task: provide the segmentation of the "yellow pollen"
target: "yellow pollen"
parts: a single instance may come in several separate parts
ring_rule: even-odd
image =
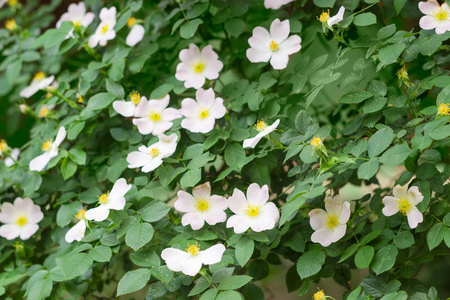
[[[102,204],[105,204],[109,202],[109,190],[106,194],[102,194],[102,195],[98,197],[98,201]]]
[[[50,139],[48,140],[42,144],[41,149],[43,151],[50,151],[52,146],[52,139]]]
[[[278,43],[274,41],[271,41],[269,45],[270,49],[273,51],[279,50],[278,49]]]
[[[408,74],[406,66],[404,66],[395,74],[397,75],[399,79],[404,79],[408,78]]]
[[[187,245],[190,247],[186,248],[186,252],[187,252],[192,256],[193,256],[197,255],[200,250],[200,248],[198,244],[193,245],[189,245],[189,244]]]
[[[83,97],[80,95],[78,95],[77,100],[78,103],[83,103]]]
[[[12,31],[17,28],[17,25],[15,20],[14,19],[10,19],[5,22],[5,28],[11,31]]]
[[[209,110],[206,108],[205,108],[201,110],[199,114],[199,118],[202,119],[204,119],[208,117],[209,115]]]
[[[450,103],[441,103],[438,107],[438,114],[441,115],[450,115]]]
[[[38,117],[43,118],[41,117],[46,117],[49,113],[50,110],[49,109],[47,106],[43,106],[39,111]]]
[[[155,148],[152,148],[149,153],[150,154],[154,157],[158,156],[160,152],[159,149]]]
[[[15,6],[17,4],[18,0],[8,0],[8,5],[11,6]]]
[[[148,117],[152,120],[156,122],[159,121],[160,121],[161,117],[161,114],[158,112],[152,112]]]
[[[36,73],[34,77],[33,76],[33,81],[40,81],[44,79],[45,77],[45,73],[41,71],[37,73]]]
[[[257,203],[248,203],[244,209],[244,213],[250,218],[252,219],[256,217],[261,215],[262,209],[262,205]]]
[[[438,22],[441,23],[445,21],[449,20],[450,12],[450,11],[446,9],[441,6],[440,8],[436,10],[433,14],[433,18]]]
[[[18,219],[17,217],[16,224],[21,227],[27,224],[27,218],[24,216],[20,216]]]
[[[313,147],[317,147],[321,145],[323,141],[319,136],[317,136],[313,138],[310,143]]]
[[[127,22],[127,26],[131,28],[132,27],[137,23],[137,22],[136,18],[132,17],[131,16]]]
[[[108,27],[109,28],[107,24],[105,24],[101,27],[100,32],[100,33],[104,34],[108,31]]]
[[[326,217],[324,226],[328,229],[334,231],[334,230],[339,224],[338,215],[335,213],[331,214],[327,214],[327,217]]]
[[[330,18],[329,11],[328,9],[327,12],[323,11],[319,17],[317,17],[318,20],[323,23],[327,22]]]
[[[413,208],[414,206],[406,195],[401,197],[396,199],[396,207],[402,214],[406,216]]]
[[[197,211],[201,212],[205,212],[209,210],[211,207],[210,199],[208,198],[196,198],[196,201],[194,205],[197,210]]]
[[[140,103],[141,97],[139,93],[135,91],[135,92],[130,93],[130,101],[134,103],[136,105],[138,105]]]
[[[85,215],[86,209],[80,209],[76,215],[74,216],[77,218],[81,220],[82,218],[83,220]]]
[[[202,73],[205,67],[205,66],[202,62],[198,62],[198,63],[194,65],[194,71],[197,73]]]
[[[323,290],[320,290],[314,294],[313,297],[314,300],[325,300],[325,292],[324,294]]]
[[[81,20],[77,20],[73,22],[73,26],[78,27],[82,26],[81,25]]]
[[[1,140],[0,141],[0,151],[2,151],[2,152],[6,150],[7,148],[8,150],[8,145],[6,141],[3,139]]]
[[[263,119],[262,119],[255,124],[255,129],[260,132],[261,131],[263,131],[266,127],[267,129],[267,124],[265,123]]]

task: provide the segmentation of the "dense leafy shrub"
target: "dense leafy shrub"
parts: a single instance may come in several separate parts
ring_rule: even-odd
[[[315,300],[330,295],[337,299],[438,299],[437,290],[415,278],[422,266],[434,261],[444,266],[448,284],[448,247],[450,243],[450,155],[450,86],[449,67],[450,9],[435,2],[356,0],[264,0],[108,1],[90,0],[68,7],[66,1],[1,1],[0,18],[5,26],[0,31],[1,154],[4,162],[0,164],[1,223],[0,232],[0,297],[10,299],[108,299],[131,293],[135,299],[265,299],[260,280],[266,278],[274,265],[285,265],[286,290],[303,295],[317,287],[321,278],[332,278],[347,291],[342,295],[326,290],[315,293]],[[362,280],[350,281],[355,269],[367,270]],[[382,172],[387,166],[399,174],[395,178]],[[341,192],[351,185],[361,196]]]

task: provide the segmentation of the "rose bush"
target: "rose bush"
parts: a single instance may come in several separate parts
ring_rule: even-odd
[[[196,1],[90,0],[70,4],[62,0],[41,1],[0,0],[0,57],[1,135],[0,150],[0,296],[4,299],[108,299],[119,297],[125,299],[265,299],[261,279],[280,280],[269,276],[275,266],[282,266],[286,290],[302,296],[321,287],[313,299],[437,299],[448,293],[437,275],[432,282],[416,275],[434,261],[444,268],[448,286],[448,248],[450,244],[450,123],[450,83],[449,68],[450,10],[446,2],[354,0],[200,0]],[[329,277],[346,289],[339,295],[322,284]],[[359,193],[344,192],[350,186]]]

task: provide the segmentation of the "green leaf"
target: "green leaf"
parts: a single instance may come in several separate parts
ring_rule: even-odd
[[[182,38],[186,39],[191,38],[195,34],[197,30],[199,25],[203,23],[203,21],[202,20],[197,18],[197,19],[192,20],[184,24],[180,27],[180,34]]]
[[[75,173],[77,169],[77,164],[72,161],[69,157],[66,157],[63,161],[61,165],[61,172],[63,176],[64,180],[66,180],[73,176]]]
[[[357,26],[366,26],[374,24],[376,24],[376,16],[372,13],[368,12],[370,13],[365,13],[355,16],[353,23]]]
[[[237,276],[232,276],[225,279],[219,284],[218,289],[223,290],[232,290],[240,288],[249,282],[252,278],[252,277],[245,275],[235,275]]]
[[[27,299],[30,300],[39,300],[47,298],[50,294],[52,290],[53,284],[52,280],[50,278],[47,278],[36,281],[31,287]]]
[[[91,258],[95,261],[100,262],[109,262],[111,258],[112,254],[111,248],[107,247],[108,246],[99,245],[89,251],[89,254]]]
[[[238,262],[241,266],[244,266],[252,256],[254,249],[254,241],[250,238],[246,236],[239,240],[235,248],[235,255]]]
[[[20,73],[22,66],[22,60],[20,59],[18,59],[8,65],[6,69],[6,77],[8,81],[9,84],[12,85],[18,77]]]
[[[401,12],[404,6],[407,1],[408,0],[394,0],[394,5],[397,15]]]
[[[102,92],[104,93],[99,93],[93,96],[89,99],[87,107],[84,109],[87,111],[95,110],[99,110],[104,108],[110,105],[116,98],[113,94]]]
[[[231,268],[227,268],[221,269],[217,271],[212,275],[212,280],[211,278],[212,283],[217,283],[221,282],[225,279],[229,277],[233,274],[234,268],[235,267],[229,267]]]
[[[199,300],[215,300],[218,293],[218,290],[216,289],[209,289],[209,290],[202,294],[202,295]]]
[[[338,263],[340,263],[344,261],[354,254],[357,250],[360,245],[358,244],[352,244],[351,246],[346,248],[343,254],[339,260]]]
[[[398,165],[402,165],[406,159],[409,155],[410,151],[409,147],[407,143],[401,143],[403,144],[398,144],[391,148],[386,151],[380,158],[380,162],[387,165],[391,165],[393,166]]]
[[[110,68],[109,68],[107,73],[109,78],[113,80],[114,81],[118,81],[123,78],[123,74],[125,66],[125,60],[123,59],[118,59],[114,60]]]
[[[120,84],[113,81],[107,78],[106,81],[106,88],[107,92],[115,96],[120,99],[125,97],[125,93],[124,88]]]
[[[298,131],[303,135],[307,132],[312,123],[312,119],[311,118],[306,111],[302,110],[300,110],[296,116],[295,121],[295,126]]]
[[[150,285],[148,290],[146,294],[146,300],[151,300],[156,299],[154,300],[160,299],[165,295],[167,291],[162,282],[158,281],[156,281]]]
[[[306,278],[314,275],[318,273],[322,267],[325,262],[326,256],[324,252],[319,250],[314,250],[305,253],[301,256],[297,262],[297,272],[302,280]]]
[[[69,150],[69,155],[73,162],[74,162],[78,165],[85,165],[86,159],[86,154],[83,150],[75,148],[73,148]]]
[[[379,167],[379,165],[378,158],[372,158],[372,159],[364,163],[359,166],[357,174],[359,179],[364,179],[368,180],[377,174]]]
[[[21,186],[24,191],[24,195],[27,196],[31,195],[34,192],[38,190],[42,182],[42,178],[39,173],[35,172],[31,173],[26,174],[21,183]]]
[[[355,261],[355,265],[360,269],[367,268],[370,264],[374,255],[374,248],[371,246],[366,246],[362,248],[356,253],[354,261]]]
[[[60,207],[56,216],[56,221],[57,225],[61,227],[65,227],[73,220],[75,215],[77,214],[79,210],[83,208],[82,203],[78,201],[73,202],[68,204],[65,204]]]
[[[65,276],[65,280],[70,280],[82,275],[92,266],[93,262],[92,258],[88,254],[82,253],[78,253],[65,258],[61,264],[62,272]]]
[[[379,59],[382,64],[387,65],[394,63],[396,63],[398,58],[403,51],[406,47],[406,46],[407,45],[403,44],[396,43],[383,48],[379,51]]]
[[[334,5],[336,1],[337,0],[313,0],[314,4],[318,7],[323,8],[332,8]]]
[[[197,295],[201,293],[211,286],[211,285],[207,279],[203,277],[199,277],[201,278],[197,279],[195,286],[192,288],[188,295],[189,297]]]
[[[402,231],[394,237],[394,240],[393,240],[396,247],[400,249],[405,249],[411,247],[414,243],[414,238],[410,231]]]
[[[141,219],[147,222],[154,222],[158,221],[164,217],[169,212],[170,208],[165,203],[157,201],[152,201],[154,202],[151,202],[143,208],[138,211],[139,215],[140,215]]]
[[[225,161],[228,166],[232,166],[236,165],[241,161],[245,159],[245,152],[241,144],[235,143],[231,143],[226,147],[224,155]]]
[[[172,91],[174,87],[173,84],[169,84],[167,83],[160,86],[153,91],[150,96],[150,99],[161,99],[171,91]]]
[[[130,228],[125,237],[125,243],[129,246],[134,250],[136,251],[139,249],[151,240],[153,236],[154,230],[151,224],[148,223],[136,222]]]
[[[218,294],[216,299],[214,300],[242,300],[242,298],[241,294],[235,291],[224,291]]]
[[[249,275],[253,277],[254,281],[260,280],[267,277],[269,273],[269,267],[267,263],[264,260],[260,259],[256,259],[251,262],[248,268]]]
[[[202,173],[200,168],[196,169],[189,170],[181,177],[180,182],[181,188],[183,189],[187,187],[194,187],[201,179],[201,177]]]
[[[369,139],[368,146],[368,153],[370,158],[377,156],[383,152],[391,143],[394,137],[393,130],[389,127],[385,127],[378,131]]]
[[[391,36],[395,33],[396,29],[396,25],[394,24],[390,24],[390,25],[383,27],[377,32],[377,37],[379,40],[387,38]]]
[[[375,273],[377,275],[387,271],[392,268],[395,263],[397,255],[398,255],[398,250],[395,246],[391,245],[388,245],[383,248],[377,252],[372,262],[371,267],[371,268]]]
[[[343,95],[339,101],[339,103],[350,104],[355,103],[353,104],[359,103],[373,96],[373,94],[367,91],[361,90],[362,91],[351,92],[344,95]]]
[[[149,267],[160,266],[161,262],[161,261],[158,255],[154,251],[147,249],[146,249],[131,254],[130,257],[133,262],[134,263],[139,266],[144,267]]]
[[[117,296],[131,293],[137,291],[141,289],[146,285],[149,280],[151,275],[151,270],[143,268],[127,272],[121,279],[118,284],[117,291]]]
[[[407,300],[408,298],[408,294],[404,291],[399,291],[401,292],[391,293],[387,294],[380,299],[381,300]]]
[[[440,223],[436,223],[438,224],[433,225],[427,234],[427,243],[430,250],[430,251],[436,247],[441,243],[444,238],[445,232],[447,228],[446,226]]]
[[[226,30],[228,34],[236,38],[238,37],[244,32],[246,24],[243,20],[236,18],[225,21],[225,29]]]
[[[377,96],[370,99],[364,104],[363,111],[365,114],[377,112],[378,111],[385,107],[387,100],[385,97],[381,97]]]

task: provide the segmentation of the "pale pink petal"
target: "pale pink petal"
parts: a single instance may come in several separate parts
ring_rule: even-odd
[[[132,151],[134,152],[130,152],[127,156],[127,162],[129,163],[128,168],[136,168],[141,167],[149,163],[152,159],[152,158],[149,154],[143,153],[139,151]]]
[[[259,132],[255,137],[247,139],[244,140],[243,144],[243,148],[255,148],[255,147],[261,139],[261,138],[265,136],[266,135],[262,132]]]
[[[189,65],[194,62],[198,60],[199,60],[201,54],[199,49],[195,44],[191,43],[190,43],[188,49],[184,49],[180,51],[179,55],[179,59],[184,63]]]
[[[246,55],[250,62],[255,63],[264,62],[268,62],[270,59],[273,53],[270,49],[256,48],[250,48],[246,50]]]
[[[12,204],[8,202],[4,202],[1,207],[0,216],[0,222],[5,223],[15,223],[16,219],[16,209]]]
[[[135,24],[131,29],[126,39],[126,44],[131,47],[135,46],[138,43],[143,39],[145,32],[145,30],[143,26],[139,24]]]
[[[136,106],[133,102],[129,101],[114,101],[113,103],[113,107],[116,112],[125,117],[132,117],[134,114]]]
[[[32,171],[36,171],[41,172],[46,166],[52,157],[53,157],[50,152],[45,152],[32,160],[31,160],[29,164],[29,169]]]
[[[279,50],[277,51],[281,51],[286,54],[290,55],[297,52],[301,49],[301,38],[297,35],[292,35],[281,44],[279,46]]]
[[[182,225],[184,226],[191,225],[192,230],[197,230],[201,229],[204,225],[204,219],[201,217],[200,217],[198,213],[193,212],[189,212],[185,214],[184,214],[182,218]]]
[[[212,88],[205,90],[201,88],[197,90],[196,95],[196,99],[200,107],[208,107],[208,108],[213,106],[215,98],[215,96],[214,92]]]
[[[206,133],[212,130],[214,126],[215,120],[214,118],[207,118],[202,120],[200,119],[193,119],[187,118],[182,120],[181,125],[184,128],[192,132],[197,132]]]
[[[430,0],[432,1],[420,2],[419,2],[418,6],[420,10],[423,14],[430,15],[436,10],[440,8],[439,4],[435,1]]]
[[[83,25],[81,26],[87,27],[91,24],[95,17],[95,15],[91,12],[87,12],[89,13],[86,13],[83,19],[81,24]]]
[[[173,123],[171,122],[159,121],[154,123],[154,127],[152,133],[153,135],[157,135],[162,133],[170,129],[173,125]]]
[[[279,19],[275,19],[272,23],[270,27],[270,31],[271,39],[279,44],[286,40],[288,38],[290,31],[290,27],[289,20],[285,20],[281,22]]]
[[[208,45],[202,49],[201,52],[200,56],[202,60],[209,61],[211,61],[218,60],[218,56],[216,52],[214,52],[211,45]]]
[[[272,218],[266,215],[261,215],[261,216],[253,218],[249,218],[248,221],[249,224],[251,229],[256,232],[259,232],[272,229],[274,228],[276,221]]]
[[[274,220],[275,223],[279,220],[280,214],[279,210],[273,202],[269,202],[265,204],[262,209],[263,210],[262,215],[265,216],[266,216]]]
[[[15,224],[8,224],[0,226],[0,236],[6,238],[7,240],[11,240],[16,238],[19,237],[21,231],[20,227]]]
[[[311,236],[311,241],[315,243],[320,243],[323,247],[327,247],[328,246],[332,243],[333,235],[333,231],[329,230],[325,228],[323,228],[314,232]]]
[[[270,60],[270,63],[275,70],[285,69],[287,66],[289,60],[289,56],[288,54],[283,52],[284,51],[275,51],[272,56]]]
[[[28,221],[32,223],[36,223],[40,222],[43,218],[44,216],[39,206],[37,205],[33,205],[30,212],[28,214]]]
[[[142,117],[144,118],[137,118],[133,119],[133,124],[137,126],[138,127],[138,131],[142,134],[145,135],[152,133],[154,130],[154,126],[155,122],[152,120],[146,117]]]
[[[269,193],[267,184],[261,187],[256,183],[253,183],[248,187],[247,192],[247,200],[253,202],[263,205],[267,202],[269,198]]]
[[[336,242],[341,239],[345,235],[346,231],[346,225],[341,225],[343,224],[339,225],[332,231],[332,235],[331,240],[333,243]]]
[[[37,230],[38,232],[39,226],[36,224],[26,224],[20,228],[20,237],[22,240],[26,240],[30,238]]]
[[[350,203],[346,201],[345,200],[342,204],[342,207],[340,212],[338,218],[340,224],[346,224],[348,221],[350,217],[351,212],[350,209]]]
[[[419,25],[422,29],[429,30],[436,28],[438,25],[438,24],[434,19],[432,16],[423,16],[419,21]]]
[[[190,194],[184,191],[180,190],[177,194],[178,198],[175,202],[174,204],[174,208],[179,211],[182,212],[191,212],[195,210],[195,198]]]
[[[328,26],[330,26],[330,27],[342,21],[345,11],[345,7],[343,6],[341,6],[338,12],[335,16],[330,17],[327,21]]]
[[[102,221],[106,219],[107,219],[110,210],[103,205],[98,206],[98,207],[87,210],[85,214],[85,217],[87,220]]]
[[[143,166],[141,170],[142,172],[147,173],[154,170],[162,164],[162,159],[158,157],[155,157],[154,159],[144,166]]]
[[[62,126],[61,126],[58,131],[57,135],[54,142],[53,141],[53,145],[57,147],[62,143],[66,136],[66,131],[64,127]]]
[[[191,87],[196,89],[200,88],[204,85],[205,81],[205,78],[203,74],[195,74],[187,80],[185,81],[184,86],[187,88],[191,88]]]
[[[196,75],[192,67],[184,63],[179,63],[177,66],[175,75],[176,79],[180,81],[184,81],[188,80],[192,77]]]
[[[178,109],[172,108],[168,108],[164,110],[161,116],[163,120],[170,121],[177,119],[181,117],[180,111]]]
[[[450,31],[450,22],[446,21],[447,22],[443,22],[437,26],[435,30],[436,34],[443,34],[448,31]]]
[[[385,216],[391,216],[395,214],[399,211],[397,207],[396,206],[396,199],[395,197],[387,196],[383,198],[382,201],[385,206],[382,210],[382,211]]]
[[[296,0],[264,0],[264,5],[266,9],[278,9],[282,6],[288,3],[295,1]]]
[[[207,182],[203,184],[195,187],[194,189],[193,187],[192,193],[195,198],[210,198],[211,192],[211,187],[209,182]]]
[[[147,115],[149,112],[149,106],[147,98],[144,96],[143,96],[138,104],[135,109],[135,113],[134,116],[137,117],[147,117]]]
[[[66,233],[65,238],[65,239],[67,243],[71,243],[75,240],[80,241],[84,237],[86,228],[86,223],[84,219],[82,219]]]
[[[262,50],[265,49],[267,50],[269,45],[272,40],[270,35],[268,31],[264,28],[259,26],[253,29],[252,38],[251,36],[248,40],[249,45],[253,48]]]
[[[197,254],[197,256],[191,256],[189,257],[181,263],[181,269],[182,273],[189,276],[193,276],[197,275],[200,270],[202,266],[202,263],[200,259]]]
[[[182,115],[188,118],[195,118],[198,116],[199,106],[197,102],[193,99],[189,98],[184,98],[181,104],[181,109],[179,110]]]
[[[217,244],[203,251],[201,251],[197,254],[199,255],[201,260],[204,265],[210,265],[215,264],[221,261],[223,254],[224,253],[226,249],[224,245],[220,244]]]
[[[423,214],[415,207],[414,207],[408,212],[407,217],[408,223],[411,229],[413,229],[417,227],[419,223],[422,223],[423,221]]]
[[[166,94],[165,96],[159,99],[155,99],[149,100],[147,104],[151,109],[151,110],[162,111],[168,106],[170,99],[170,98],[169,94]]]
[[[313,230],[318,230],[324,227],[324,223],[327,216],[327,214],[324,210],[320,209],[314,209],[309,212],[310,221],[310,225]]]
[[[236,188],[235,188],[232,196],[228,198],[228,207],[236,214],[240,214],[247,203],[247,201],[243,192]]]
[[[224,210],[228,208],[228,202],[226,198],[222,196],[215,195],[211,195],[211,203],[214,208],[220,210]]]
[[[226,221],[227,217],[226,213],[222,210],[212,210],[205,213],[204,214],[204,220],[210,225],[214,225],[218,223],[221,223]]]
[[[408,190],[407,194],[410,201],[415,205],[416,205],[423,201],[424,197],[417,186],[413,186]]]
[[[161,258],[165,261],[168,268],[172,271],[177,272],[181,271],[181,263],[187,259],[190,255],[186,252],[178,249],[172,248],[165,248],[161,253]]]
[[[223,117],[226,113],[227,111],[224,105],[223,104],[223,99],[221,98],[216,98],[213,105],[211,109],[211,114],[212,114],[214,118],[218,119]]]
[[[212,80],[216,79],[219,77],[219,73],[222,69],[223,68],[223,64],[221,61],[217,60],[213,61],[211,61],[206,64],[204,69],[203,74],[207,79]]]
[[[250,226],[247,218],[241,215],[234,215],[230,217],[229,217],[227,221],[226,226],[228,228],[234,228],[234,232],[237,234],[244,233]]]
[[[399,198],[401,198],[407,196],[407,187],[405,186],[396,185],[393,189],[393,193],[394,197]]]

